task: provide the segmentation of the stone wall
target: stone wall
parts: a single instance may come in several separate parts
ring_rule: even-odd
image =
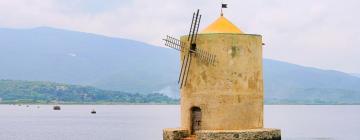
[[[173,128],[175,129],[167,128],[169,129],[164,129],[163,132],[163,140],[181,140],[183,138],[188,137],[190,136],[190,132],[187,130],[179,128]]]
[[[281,131],[278,129],[253,129],[251,130],[238,130],[240,131],[235,130],[231,130],[227,131],[228,130],[218,131],[208,131],[210,130],[200,131],[196,132],[196,134],[197,140],[281,140]]]
[[[191,139],[196,140],[281,140],[281,130],[279,129],[266,129],[264,128],[262,129],[239,130],[204,130],[198,131],[196,132],[196,136],[191,138]],[[176,129],[164,129],[163,132],[163,140],[182,140],[185,138],[190,137],[190,131],[184,129],[178,128],[174,128]]]

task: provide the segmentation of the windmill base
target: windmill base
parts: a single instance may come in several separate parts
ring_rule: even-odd
[[[207,130],[197,131],[195,135],[196,136],[191,136],[189,130],[181,129],[164,129],[163,132],[163,140],[216,140],[281,140],[281,130],[279,129],[273,129],[263,128],[261,129],[237,130]]]

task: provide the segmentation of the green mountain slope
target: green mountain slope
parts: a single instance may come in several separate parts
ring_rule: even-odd
[[[0,95],[1,103],[115,103],[119,104],[140,103],[153,104],[151,103],[160,104],[173,104],[179,102],[166,96],[159,94],[150,94],[146,95],[136,94],[132,94],[124,92],[116,91],[110,91],[98,89],[93,87],[72,85],[55,83],[47,82],[36,82],[22,81],[4,80],[0,80]]]

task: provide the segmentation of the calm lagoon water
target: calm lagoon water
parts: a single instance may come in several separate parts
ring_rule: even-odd
[[[162,128],[179,127],[179,106],[151,105],[63,105],[61,111],[56,111],[52,110],[52,106],[44,105],[29,105],[31,106],[0,105],[0,140],[146,140],[162,140]],[[290,140],[360,140],[360,106],[287,106],[282,105],[278,106],[265,106],[265,127],[272,128],[281,128],[283,139]],[[96,109],[97,114],[90,114],[91,109]]]

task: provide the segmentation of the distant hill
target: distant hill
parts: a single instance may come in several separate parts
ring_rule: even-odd
[[[155,47],[141,42],[117,38],[113,38],[91,34],[63,30],[44,27],[32,29],[0,29],[0,79],[26,80],[35,81],[49,81],[62,83],[86,85],[93,86],[104,89],[115,90],[137,93],[152,93],[161,90],[170,92],[174,89],[168,86],[175,86],[178,69],[178,53],[172,50],[159,47]]]
[[[48,82],[36,82],[22,81],[4,80],[0,80],[0,103],[41,103],[45,104],[52,103],[75,103],[79,104],[84,103],[103,103],[110,104],[108,103],[123,104],[145,104],[173,104],[178,103],[178,100],[175,100],[163,95],[159,94],[149,94],[145,95],[141,94],[133,94],[124,92],[116,91],[111,91],[103,90],[92,87],[86,86],[82,86],[63,84]]]
[[[48,81],[89,86],[107,90],[112,90],[143,94],[156,93],[161,93],[173,97],[178,97],[177,80],[179,69],[179,53],[170,49],[154,46],[144,43],[132,40],[108,37],[92,34],[56,29],[45,27],[31,29],[0,29],[0,79],[4,79],[38,81]],[[265,94],[266,102],[275,104],[280,103],[297,103],[302,104],[306,103],[310,104],[325,103],[352,103],[360,100],[360,78],[352,75],[336,71],[316,69],[273,60],[265,59],[264,64]]]
[[[316,68],[305,67],[288,63],[278,61],[268,60],[264,60],[264,66],[265,94],[265,99],[267,103],[278,104],[276,103],[297,104],[339,104],[356,103],[360,102],[360,78],[353,76],[349,74],[337,71],[316,69]]]
[[[354,73],[352,74],[350,75],[352,75],[360,78],[360,74]]]

